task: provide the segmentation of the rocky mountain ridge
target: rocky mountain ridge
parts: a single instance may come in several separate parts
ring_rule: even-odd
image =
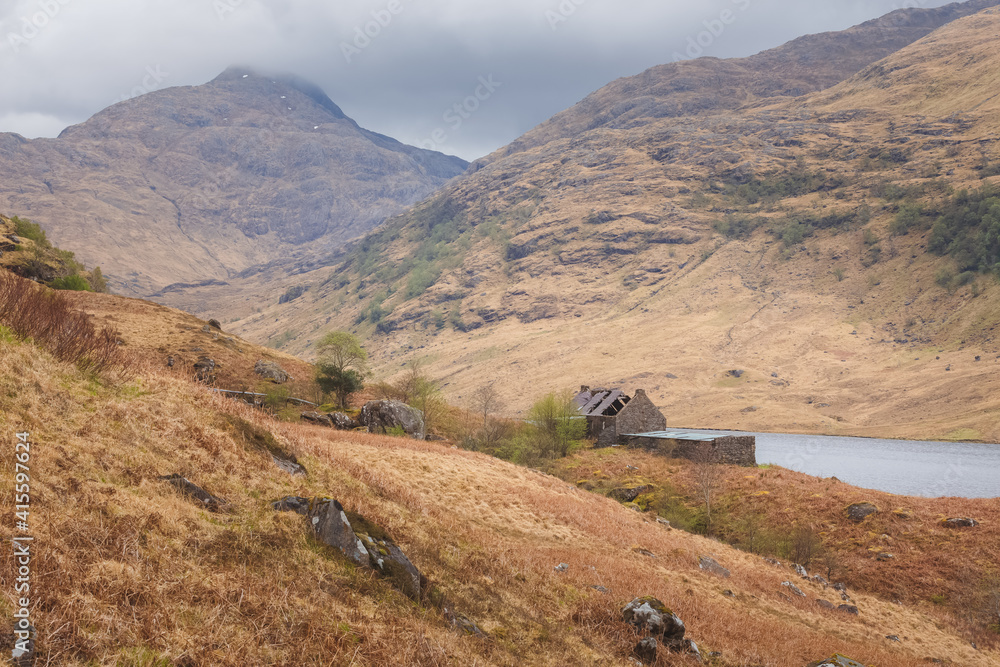
[[[115,104],[82,124],[68,128],[56,139],[27,140],[14,134],[0,134],[0,208],[38,221],[56,242],[73,248],[86,263],[102,265],[114,289],[132,295],[150,294],[172,284],[223,281],[255,265],[324,256],[409,205],[420,200],[466,169],[463,160],[408,146],[358,126],[317,87],[290,75],[275,76],[233,67],[206,85],[168,88]]]

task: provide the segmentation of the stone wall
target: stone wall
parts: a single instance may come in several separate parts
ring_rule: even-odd
[[[721,436],[711,441],[696,441],[641,437],[620,437],[618,444],[632,448],[639,448],[671,458],[679,458],[694,460],[699,459],[701,446],[708,445],[715,460],[719,463],[749,467],[757,467],[755,436]]]
[[[617,430],[618,434],[643,433],[666,430],[666,419],[662,412],[655,406],[642,389],[637,389],[634,396],[620,412],[617,417]]]
[[[588,436],[594,438],[598,447],[609,447],[615,445],[618,439],[618,432],[616,426],[616,417],[595,416],[588,418]]]

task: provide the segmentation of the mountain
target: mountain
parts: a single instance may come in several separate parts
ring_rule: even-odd
[[[83,123],[66,129],[57,139],[27,140],[15,134],[0,134],[0,208],[38,222],[58,244],[72,247],[87,264],[101,265],[115,290],[131,294],[148,294],[175,283],[221,282],[253,266],[321,257],[428,195],[466,168],[464,160],[408,146],[358,126],[317,87],[292,76],[273,76],[233,67],[206,85],[168,88],[115,104]]]
[[[457,401],[489,379],[504,389],[511,412],[523,410],[538,391],[591,384],[646,388],[675,426],[826,432],[923,438],[998,439],[995,320],[1000,304],[994,280],[946,249],[957,245],[934,222],[957,206],[958,190],[995,182],[999,160],[990,78],[1000,66],[993,38],[1000,26],[996,8],[955,20],[891,55],[874,62],[832,88],[800,97],[755,98],[746,107],[634,120],[623,126],[591,119],[579,132],[554,131],[552,140],[528,142],[476,164],[477,169],[353,246],[334,267],[295,276],[280,286],[306,289],[298,300],[269,306],[234,323],[234,331],[308,355],[312,341],[328,328],[351,328],[369,338],[375,370],[389,376],[410,360],[420,359]],[[897,15],[929,30],[926,17],[974,11],[976,3],[926,14],[914,9]],[[799,53],[801,61],[826,62],[823,50]],[[208,289],[187,294],[188,304],[208,299]],[[231,294],[265,289],[261,281],[245,284]],[[892,86],[911,75],[908,92]],[[529,376],[533,392],[522,391]]]
[[[620,79],[592,94],[573,107],[556,115],[483,161],[539,146],[560,139],[567,139],[597,128],[635,129],[654,119],[686,117],[738,109],[783,97],[795,97],[826,89],[844,80],[877,61],[920,39],[945,24],[997,4],[995,0],[973,0],[930,9],[904,8],[843,31],[803,36],[776,48],[745,58],[734,59],[700,58],[653,67],[636,76]]]

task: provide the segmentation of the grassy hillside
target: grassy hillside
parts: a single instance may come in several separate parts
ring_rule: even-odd
[[[582,384],[610,384],[646,388],[673,425],[931,438],[1000,439],[995,366],[1000,352],[995,335],[1000,295],[987,255],[970,270],[966,249],[993,225],[984,213],[969,230],[954,222],[955,238],[936,232],[938,219],[963,209],[961,192],[998,184],[1000,153],[991,89],[976,77],[1000,67],[993,35],[1000,26],[995,8],[947,25],[823,94],[689,116],[632,118],[626,127],[603,125],[496,158],[359,243],[333,267],[300,274],[293,280],[309,288],[301,298],[242,317],[233,330],[303,355],[325,327],[351,328],[369,339],[378,372],[391,376],[407,360],[421,358],[454,402],[465,401],[487,377],[500,383],[511,414],[525,410],[532,394]],[[244,289],[264,288],[265,277],[255,277]],[[727,375],[734,369],[748,371],[740,382]],[[523,392],[527,367],[533,391]]]
[[[0,214],[0,268],[5,269],[22,277],[42,282],[57,289],[107,292],[107,286],[99,267],[89,271],[77,260],[73,252],[62,250],[52,245],[45,232],[39,225],[27,219],[16,216],[9,218]]]
[[[935,657],[957,664],[1000,665],[1000,653],[985,644],[973,650],[967,631],[939,606],[899,604],[851,588],[860,616],[824,611],[814,598],[836,599],[816,584],[798,583],[809,597],[788,596],[781,584],[795,575],[716,541],[663,527],[652,518],[553,477],[443,445],[274,422],[245,405],[221,398],[156,363],[136,365],[135,378],[118,384],[81,371],[6,333],[0,339],[0,427],[7,433],[30,431],[34,614],[42,663],[66,665],[347,665],[566,665],[625,665],[637,638],[620,619],[620,607],[637,595],[657,595],[675,610],[712,664],[798,666],[838,651],[879,667],[904,667]],[[267,501],[290,494],[333,497],[385,528],[433,583],[490,636],[479,640],[454,630],[433,604],[417,604],[308,537],[302,517],[272,512]],[[229,502],[225,511],[212,514],[157,478],[178,472]],[[145,316],[149,332],[162,331],[164,311],[151,307],[144,316],[134,301],[102,301],[108,315],[138,329]],[[293,477],[275,467],[261,444],[266,442],[298,457],[309,476]],[[725,581],[698,568],[699,555],[711,555],[733,572]],[[899,498],[923,516],[946,509],[924,500]],[[4,587],[0,611],[9,627],[14,606],[10,587]],[[988,506],[967,505],[986,525],[996,521]],[[0,494],[10,499],[14,480],[7,474],[0,482]],[[12,550],[3,550],[3,572],[13,571]],[[936,536],[946,551],[961,537]],[[884,639],[888,633],[907,637],[901,644]],[[689,664],[675,655],[659,664]]]

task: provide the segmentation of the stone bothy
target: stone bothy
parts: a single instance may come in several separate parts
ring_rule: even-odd
[[[664,430],[666,426],[666,419],[662,412],[655,406],[642,389],[637,389],[634,396],[630,397],[619,389],[593,389],[584,385],[574,399],[580,414],[587,419],[587,436],[594,438],[599,446],[611,446],[618,443],[619,434],[633,434]]]

